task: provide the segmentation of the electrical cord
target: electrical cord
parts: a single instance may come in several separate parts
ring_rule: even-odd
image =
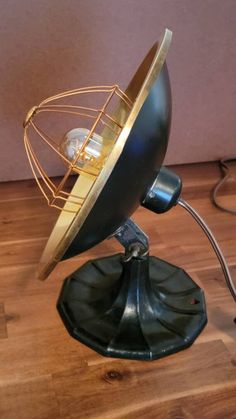
[[[220,263],[226,282],[231,294],[235,301],[236,301],[236,289],[231,276],[230,272],[223,254],[213,234],[209,228],[201,217],[197,212],[197,211],[190,206],[186,201],[181,198],[178,200],[178,204],[186,210],[195,220],[200,226],[209,240],[216,255]]]
[[[220,203],[219,204],[218,195],[219,189],[224,185],[227,180],[231,177],[230,168],[227,164],[229,162],[236,161],[236,158],[227,158],[219,160],[219,164],[220,168],[223,175],[222,179],[219,180],[215,186],[212,192],[212,201],[215,206],[220,209],[229,213],[236,215],[236,209],[232,209],[224,206]]]

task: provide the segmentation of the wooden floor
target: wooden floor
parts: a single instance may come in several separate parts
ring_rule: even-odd
[[[163,359],[151,362],[126,361],[104,358],[71,338],[67,333],[57,313],[55,306],[59,291],[65,276],[89,259],[120,251],[120,246],[114,239],[106,241],[80,256],[60,264],[44,284],[34,279],[36,265],[58,212],[48,208],[33,180],[0,185],[0,415],[0,419],[69,418],[204,418],[236,418],[236,325],[234,321],[236,314],[236,306],[227,289],[217,260],[207,240],[197,225],[182,208],[176,207],[166,214],[158,216],[140,207],[133,217],[150,237],[151,253],[172,263],[183,267],[206,292],[209,323],[191,348]],[[215,164],[201,164],[174,168],[182,176],[184,184],[183,195],[203,216],[217,237],[236,281],[236,217],[213,208],[209,197],[210,191],[220,173]],[[220,197],[225,204],[236,207],[236,186],[231,181]]]

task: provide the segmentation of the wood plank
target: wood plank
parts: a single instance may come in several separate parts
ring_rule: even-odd
[[[0,417],[3,419],[42,419],[55,418],[60,419],[60,413],[58,407],[57,402],[51,383],[51,379],[50,375],[45,377],[40,377],[36,379],[32,379],[24,382],[11,385],[0,386]]]
[[[23,240],[34,239],[48,236],[56,218],[56,211],[55,211],[47,206],[43,198],[38,198],[30,200],[26,199],[0,203],[0,242],[13,241]]]
[[[60,326],[54,329],[49,327],[47,331],[43,330],[40,332],[24,334],[20,336],[0,340],[0,386],[24,382],[35,377],[39,377],[62,371],[69,369],[78,370],[82,366],[87,365],[86,361],[82,356],[82,345],[70,338],[61,322]]]
[[[0,243],[0,269],[3,267],[7,267],[23,265],[28,264],[36,264],[39,260],[39,256],[42,252],[48,237],[43,238],[39,237],[38,239],[33,239],[14,241],[6,241]]]
[[[62,372],[53,375],[53,384],[63,418],[70,410],[70,418],[82,418],[85,411],[86,417],[93,418],[96,411],[96,418],[109,418],[116,417],[125,412],[129,413],[145,405],[152,404],[154,400],[160,402],[189,395],[199,389],[203,392],[209,390],[211,386],[220,388],[229,383],[236,385],[236,371],[229,358],[229,354],[224,344],[220,341],[213,341],[206,344],[193,345],[189,350],[158,361],[149,362],[125,361],[118,361],[98,363],[77,371],[69,370]]]
[[[8,338],[7,337],[7,325],[5,313],[4,305],[0,303],[0,339]]]
[[[231,419],[235,419],[235,409],[236,385],[235,384],[227,386],[214,390],[205,391],[198,393],[194,393],[188,396],[178,398],[164,402],[154,402],[153,404],[149,404],[141,409],[136,409],[131,412],[116,416],[114,414],[113,418],[126,419],[124,418],[135,419],[140,418],[151,419],[155,418],[164,419],[170,419],[177,418],[186,419],[198,417],[201,417],[205,419],[220,419],[224,418]]]

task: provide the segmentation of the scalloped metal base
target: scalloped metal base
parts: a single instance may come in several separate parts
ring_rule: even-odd
[[[89,261],[65,280],[57,305],[58,310],[67,329],[73,337],[103,355],[118,358],[149,360],[156,359],[179,351],[191,345],[207,323],[205,301],[203,292],[187,273],[181,269],[155,257],[133,258],[128,262],[124,262],[121,253],[104,258]]]

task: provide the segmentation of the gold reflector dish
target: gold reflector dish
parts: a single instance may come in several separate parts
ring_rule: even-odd
[[[31,168],[41,191],[49,205],[61,210],[60,214],[44,250],[39,267],[39,279],[45,279],[60,260],[82,226],[111,174],[121,154],[136,119],[154,83],[161,71],[170,45],[172,33],[166,29],[162,42],[154,45],[131,81],[125,93],[116,85],[82,88],[69,91],[56,95],[45,100],[28,112],[24,125],[24,141]],[[45,151],[46,147],[42,149],[41,145],[46,145],[48,150],[57,158],[57,164],[64,168],[64,175],[61,179],[50,178],[51,160]],[[66,122],[62,130],[62,117],[66,117]],[[39,158],[40,152],[43,156]],[[56,115],[57,120],[53,119]]]

